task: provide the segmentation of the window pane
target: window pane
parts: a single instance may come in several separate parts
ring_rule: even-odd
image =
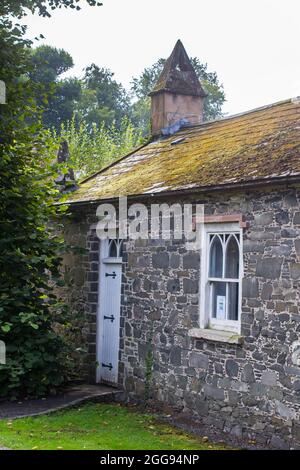
[[[122,257],[123,253],[123,240],[118,240],[118,256],[121,257]]]
[[[113,240],[110,241],[109,252],[109,257],[117,257],[117,249],[116,242]]]
[[[239,291],[238,286],[239,288],[238,283],[233,282],[229,282],[231,283],[228,283],[228,319],[231,320],[238,320],[238,293]]]
[[[222,278],[223,260],[223,251],[221,242],[219,236],[215,236],[212,242],[210,249],[209,271],[209,276],[212,277],[218,278]]]
[[[226,250],[225,273],[225,277],[230,278],[238,279],[239,277],[239,247],[237,242],[234,236],[231,236],[228,240]]]
[[[221,320],[225,320],[226,318],[226,283],[220,282],[213,282],[211,283],[212,289],[212,317]]]

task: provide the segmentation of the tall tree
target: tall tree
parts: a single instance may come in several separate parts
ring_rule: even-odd
[[[133,78],[131,86],[132,95],[135,101],[132,107],[132,115],[134,123],[143,127],[145,135],[150,132],[150,99],[148,95],[153,88],[165,64],[165,59],[160,59],[150,67],[145,68],[140,76]],[[225,94],[222,86],[219,82],[216,72],[209,72],[207,69],[207,64],[202,64],[198,58],[191,58],[192,64],[201,83],[208,96],[205,98],[204,115],[204,120],[209,121],[222,116],[222,106],[225,101]]]
[[[61,75],[73,67],[73,60],[70,54],[63,49],[59,49],[46,45],[42,45],[30,51],[32,68],[29,74],[30,78],[36,85],[37,94],[36,99],[37,103],[43,111],[42,120],[44,127],[59,129],[62,123],[72,118],[75,107],[75,102],[79,100],[81,92],[81,82],[76,78],[60,79]]]
[[[85,121],[89,126],[105,124],[110,126],[114,122],[119,129],[123,118],[128,114],[130,107],[130,98],[128,94],[121,84],[117,83],[113,78],[114,74],[108,69],[102,68],[94,64],[92,64],[85,69],[85,73],[83,79],[82,96],[78,103],[76,112],[79,121]]]

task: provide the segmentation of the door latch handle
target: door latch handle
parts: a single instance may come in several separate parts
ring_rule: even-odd
[[[105,277],[112,277],[114,280],[116,278],[116,274],[114,270],[111,274],[109,273],[105,273]]]
[[[111,371],[113,367],[111,363],[107,364],[106,363],[102,363],[102,367],[107,368]]]
[[[108,319],[109,320],[112,322],[113,322],[115,318],[114,315],[108,316],[104,315],[104,320]]]

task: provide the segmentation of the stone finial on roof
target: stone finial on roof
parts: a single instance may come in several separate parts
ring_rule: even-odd
[[[158,79],[158,80],[149,96],[165,91],[170,93],[194,96],[205,97],[206,95],[197,76],[194,68],[189,58],[181,41],[178,40],[170,56],[167,60],[165,64],[162,72]]]
[[[66,140],[61,140],[59,148],[57,155],[57,163],[66,165],[68,172],[61,171],[55,181],[59,188],[60,188],[60,192],[64,193],[66,192],[73,191],[79,187],[76,184],[74,173],[73,169],[68,165],[69,155],[69,149],[68,144]]]

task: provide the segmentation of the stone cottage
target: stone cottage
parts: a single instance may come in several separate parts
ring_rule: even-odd
[[[256,440],[263,445],[278,448],[300,448],[300,109],[300,99],[291,99],[211,122],[202,122],[205,94],[182,44],[178,41],[151,95],[152,107],[151,114],[152,136],[149,142],[83,181],[69,197],[69,216],[65,226],[65,238],[88,249],[87,255],[68,256],[65,261],[65,271],[69,286],[64,294],[74,310],[84,310],[87,322],[86,339],[88,345],[88,374],[91,381],[114,384],[124,390],[129,398],[143,398],[146,389],[157,400],[189,414],[203,423],[237,436]],[[189,250],[185,239],[157,237],[100,240],[96,231],[98,219],[95,211],[100,203],[109,203],[118,208],[118,196],[127,196],[129,204],[201,204],[204,208],[201,250]]]

